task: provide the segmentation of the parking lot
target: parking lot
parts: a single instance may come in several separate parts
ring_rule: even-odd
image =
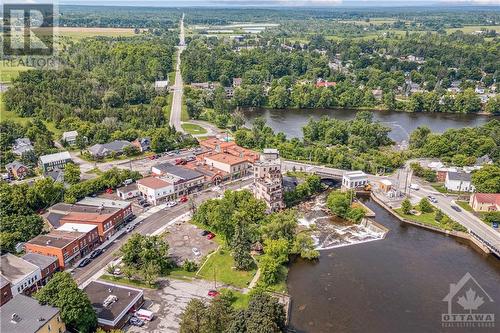
[[[143,308],[153,312],[155,318],[150,322],[146,322],[144,326],[140,327],[128,325],[123,328],[127,332],[141,333],[149,332],[174,333],[179,331],[180,317],[185,308],[190,300],[194,298],[209,299],[208,295],[208,291],[213,288],[213,283],[201,280],[188,281],[174,280],[163,281],[164,285],[162,289],[158,290],[145,290],[145,299],[147,300]]]
[[[199,264],[202,258],[217,249],[218,245],[214,240],[207,239],[207,236],[202,236],[201,234],[203,230],[187,222],[180,222],[168,227],[165,231],[165,238],[169,244],[171,257],[177,264],[181,264],[186,260],[194,261]],[[200,252],[197,256],[192,249],[195,248]]]

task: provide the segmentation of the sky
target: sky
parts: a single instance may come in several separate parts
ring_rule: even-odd
[[[403,6],[442,5],[448,6],[451,5],[496,5],[500,6],[500,0],[59,0],[59,4],[99,5],[156,6],[212,6],[233,7],[237,6],[260,7],[270,6],[291,7],[323,7],[346,6],[367,7],[390,6],[398,7]]]

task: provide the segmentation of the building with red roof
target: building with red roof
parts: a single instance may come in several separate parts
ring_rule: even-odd
[[[470,206],[472,207],[474,211],[500,211],[500,193],[475,193],[471,195],[469,202]]]

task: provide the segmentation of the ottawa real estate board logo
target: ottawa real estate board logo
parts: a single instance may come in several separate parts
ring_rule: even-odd
[[[494,309],[494,301],[490,296],[480,285],[474,277],[470,273],[466,273],[456,284],[450,284],[449,292],[443,300],[448,303],[448,312],[442,314],[442,327],[452,328],[491,328],[495,327],[495,315],[491,309]]]
[[[1,8],[2,10],[2,54],[4,58],[25,61],[40,57],[48,58],[54,56],[55,48],[54,42],[55,30],[57,19],[57,6],[50,0],[3,0]],[[23,64],[26,65],[37,65],[36,64]]]

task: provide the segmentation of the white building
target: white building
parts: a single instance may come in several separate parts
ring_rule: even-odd
[[[475,187],[471,183],[471,173],[455,172],[447,172],[445,180],[445,188],[450,191],[465,192],[475,192]]]
[[[56,168],[62,169],[67,163],[72,162],[71,154],[67,151],[63,152],[55,153],[54,154],[44,155],[39,157],[39,166],[43,172],[51,171]]]
[[[64,132],[62,135],[62,140],[66,142],[67,144],[72,145],[76,144],[76,140],[78,135],[78,132],[76,131],[67,131],[69,132]]]
[[[142,197],[152,204],[157,205],[163,201],[167,201],[171,200],[175,198],[175,192],[174,185],[171,183],[158,177],[147,177],[137,181],[137,186],[140,193]]]
[[[39,267],[21,258],[9,253],[5,253],[1,258],[0,272],[3,277],[10,282],[12,295],[14,296],[25,291],[32,291],[37,282],[41,279],[41,271]]]
[[[342,183],[342,188],[345,189],[353,189],[362,188],[368,184],[368,178],[366,174],[362,171],[358,170],[359,171],[348,171],[343,174]]]
[[[133,198],[139,196],[140,194],[137,183],[134,183],[121,187],[117,189],[117,194],[120,198],[124,200]]]
[[[155,81],[154,87],[156,92],[162,91],[166,91],[168,88],[169,83],[168,79],[166,80],[161,80]]]

